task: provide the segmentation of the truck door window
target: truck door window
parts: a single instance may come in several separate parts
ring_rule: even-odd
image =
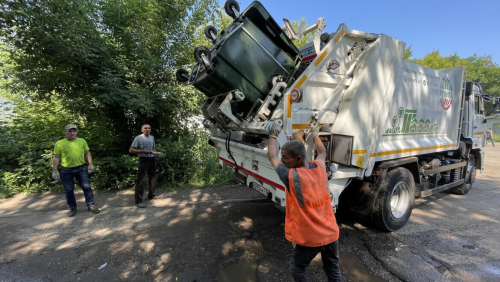
[[[475,96],[475,98],[474,96],[476,108],[475,110],[477,114],[483,114],[484,112],[484,105],[483,98],[482,100],[479,96]]]

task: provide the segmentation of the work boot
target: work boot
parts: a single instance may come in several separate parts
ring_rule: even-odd
[[[70,211],[68,212],[68,216],[71,217],[75,216],[77,211],[77,208],[75,207],[70,207]]]
[[[89,205],[88,207],[88,211],[90,211],[95,214],[97,214],[101,211],[94,205]]]
[[[145,208],[147,205],[141,202],[139,203],[137,203],[137,207],[141,208]]]

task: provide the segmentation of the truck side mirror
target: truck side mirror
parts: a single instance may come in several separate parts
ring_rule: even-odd
[[[494,116],[500,116],[500,104],[495,104],[493,112]]]
[[[465,91],[465,95],[468,100],[470,96],[471,96],[473,87],[473,82],[466,82],[465,85],[466,83]]]

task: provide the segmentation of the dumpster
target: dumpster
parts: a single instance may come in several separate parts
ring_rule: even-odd
[[[210,48],[200,47],[195,50],[195,57],[199,61],[194,67],[189,79],[192,85],[209,97],[217,96],[237,89],[244,94],[244,100],[232,103],[231,107],[234,113],[241,117],[247,116],[252,109],[256,109],[255,104],[264,99],[272,87],[271,78],[279,77],[284,81],[290,82],[294,73],[302,59],[301,53],[266,10],[260,2],[253,2],[241,15],[236,16],[232,24],[223,30],[218,37],[213,39],[214,44]],[[204,64],[199,57],[204,51],[207,59]]]

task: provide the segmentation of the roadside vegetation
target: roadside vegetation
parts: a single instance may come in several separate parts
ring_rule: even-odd
[[[204,27],[210,23],[220,31],[232,20],[223,14],[217,0],[158,1],[118,0],[28,0],[24,1],[4,1],[0,6],[0,97],[10,102],[14,114],[0,123],[0,198],[15,194],[49,191],[62,191],[61,185],[51,179],[51,162],[54,143],[64,137],[62,131],[65,124],[74,122],[79,128],[79,137],[86,139],[93,155],[96,170],[91,176],[92,186],[97,189],[128,189],[133,187],[137,166],[137,159],[127,153],[135,134],[140,134],[140,126],[148,122],[157,141],[157,150],[165,153],[166,158],[159,159],[159,184],[167,189],[184,186],[195,187],[233,184],[231,173],[220,171],[215,149],[207,143],[209,135],[203,128],[192,125],[191,118],[198,114],[204,96],[192,87],[176,83],[175,70],[194,64],[193,51],[199,45],[211,46],[203,33]],[[500,68],[487,56],[473,56],[465,59],[455,56],[444,57],[435,51],[420,59],[411,59],[411,45],[406,51],[405,59],[434,68],[444,68],[462,65],[468,67],[468,79],[481,83],[487,93],[500,96]],[[311,40],[312,34],[297,44],[302,45]],[[298,28],[298,22],[294,21],[293,25]]]

